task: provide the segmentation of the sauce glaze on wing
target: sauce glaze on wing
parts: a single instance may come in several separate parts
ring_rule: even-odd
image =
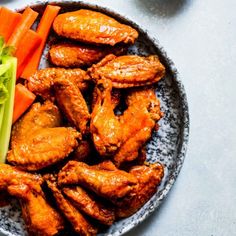
[[[55,79],[59,77],[65,77],[69,80],[73,81],[81,91],[83,91],[87,90],[89,83],[91,79],[90,78],[85,71],[79,68],[72,69],[56,68],[44,68],[46,69],[41,69],[36,71],[35,73],[31,75],[27,82],[27,86],[29,90],[45,99],[54,100],[53,87]]]
[[[157,82],[164,76],[165,72],[165,67],[161,63],[157,56],[152,55],[146,57],[135,55],[128,55],[120,56],[116,57],[115,55],[111,54],[104,58],[98,63],[94,65],[90,68],[88,70],[89,75],[97,82],[101,79],[106,79],[112,81],[112,86],[115,88],[123,88],[136,87],[148,85],[153,84]]]
[[[66,43],[59,43],[51,47],[49,53],[49,58],[51,63],[59,67],[71,68],[87,66],[91,66],[94,63],[96,63],[104,57],[109,54],[112,53],[116,55],[121,55],[125,53],[127,51],[125,47],[108,47],[110,46],[102,47],[94,46],[83,44],[73,43],[70,42]]]
[[[56,33],[61,36],[72,39],[84,42],[96,44],[106,44],[114,46],[116,44],[121,42],[128,43],[133,43],[138,36],[138,32],[130,26],[126,25],[120,23],[114,19],[106,15],[99,12],[88,10],[82,9],[77,11],[64,13],[57,16],[53,23],[53,27]]]

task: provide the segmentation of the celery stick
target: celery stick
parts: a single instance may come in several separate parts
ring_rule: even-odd
[[[0,104],[0,129],[1,131],[3,117],[4,112],[5,104]]]
[[[10,64],[7,60],[7,63],[1,64],[0,67],[0,129],[1,131],[3,116],[5,106],[5,102],[9,96],[5,84],[6,86],[6,84],[10,78],[9,79],[8,73],[7,73],[11,66],[11,62]],[[0,56],[1,60],[2,60],[2,55],[1,58]],[[5,92],[4,90],[5,87]]]
[[[2,64],[0,66],[0,76],[4,74],[8,69],[9,71],[10,65],[11,67],[10,63],[6,62],[8,63]]]
[[[9,79],[10,79],[8,75],[9,74],[8,72],[11,66],[11,65],[8,61],[5,63],[0,65],[0,104],[4,104],[5,102],[8,98],[9,94],[8,93],[8,89],[7,91],[6,85]],[[1,107],[0,108],[0,114],[2,114]],[[0,123],[0,128],[1,126],[1,122]],[[1,55],[1,59],[2,61],[2,57]],[[1,117],[0,120],[1,121]]]
[[[3,115],[2,123],[0,133],[0,162],[4,163],[6,159],[6,155],[8,150],[10,138],[12,122],[13,113],[14,99],[16,77],[17,59],[13,57],[6,56],[2,56],[2,64],[10,62],[11,66],[7,72],[8,76],[9,74],[9,79],[6,84],[9,93],[9,97],[8,98],[4,105],[5,105]]]

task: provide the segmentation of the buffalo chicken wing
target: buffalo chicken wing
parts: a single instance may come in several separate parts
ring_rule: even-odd
[[[72,226],[75,232],[82,236],[89,236],[96,235],[97,231],[95,227],[91,225],[89,221],[81,214],[79,210],[74,207],[63,195],[61,191],[58,188],[55,180],[50,177],[47,176],[47,184],[51,191],[56,201],[58,207],[70,223]]]
[[[100,155],[105,156],[109,156],[114,154],[118,149],[120,147],[123,140],[122,132],[122,128],[118,117],[114,113],[114,109],[116,105],[116,101],[112,100],[111,92],[112,88],[112,83],[108,80],[103,81],[99,81],[95,89],[96,97],[96,101],[94,102],[93,109],[91,116],[90,128],[95,146]]]
[[[0,191],[8,190],[7,189],[8,187],[14,185],[24,185],[33,186],[36,184],[41,185],[43,182],[43,180],[41,176],[39,175],[28,173],[18,169],[19,168],[6,164],[4,164],[0,163]]]
[[[12,133],[11,144],[11,149],[8,153],[7,160],[11,163],[18,166],[20,168],[31,171],[38,170],[53,164],[67,157],[78,145],[77,139],[81,139],[80,133],[71,128],[59,127],[62,123],[62,119],[58,109],[51,101],[47,101],[42,105],[38,103],[33,104],[28,113],[27,113],[18,121],[14,124]]]
[[[136,55],[126,55],[117,57],[114,55],[110,54],[103,59],[98,63],[89,68],[88,72],[92,78],[96,81],[103,79],[107,79],[112,81],[112,86],[115,88],[124,88],[135,87],[153,84],[157,82],[164,76],[165,72],[165,67],[162,65],[157,56],[152,56],[144,57]]]
[[[11,137],[11,148],[13,148],[20,143],[23,142],[28,139],[29,135],[37,130],[41,129],[42,128],[47,128],[58,127],[62,125],[62,119],[60,113],[58,109],[52,102],[48,101],[47,101],[42,105],[39,103],[34,103],[26,114],[13,125],[13,127]]]
[[[97,220],[101,223],[106,225],[110,225],[114,222],[115,218],[114,210],[113,212],[108,206],[104,206],[104,204],[100,203],[98,199],[94,198],[94,196],[93,195],[88,193],[83,189],[79,186],[75,187],[67,187],[63,188],[63,192],[76,207],[77,208],[89,216]]]
[[[20,168],[31,171],[39,170],[45,167],[47,167],[58,162],[62,160],[66,157],[76,148],[78,144],[77,139],[80,138],[80,134],[75,130],[71,128],[59,127],[55,128],[50,128],[40,129],[33,133],[23,142],[16,145],[13,149],[8,152],[7,159],[12,164],[16,165]]]
[[[76,85],[76,84],[69,80],[65,77],[60,77],[55,79],[54,83],[54,87],[56,96],[56,98],[58,105],[66,116],[70,123],[78,129],[83,134],[88,132],[88,127],[87,125],[90,119],[90,116],[87,105],[79,89]]]
[[[154,89],[150,88],[144,89],[135,89],[131,91],[128,95],[126,99],[126,103],[128,107],[124,114],[120,118],[120,122],[123,128],[123,144],[113,157],[113,160],[116,165],[119,166],[124,163],[132,161],[139,157],[140,150],[151,137],[153,129],[159,126],[156,126],[156,122],[162,118],[163,114],[160,109],[160,103],[155,94]]]
[[[45,99],[47,99],[54,100],[54,96],[53,91],[54,80],[59,77],[65,77],[69,80],[73,81],[81,91],[87,90],[90,79],[90,78],[85,71],[82,70],[78,68],[73,69],[53,68],[45,68],[47,69],[42,69],[37,71],[28,79],[27,86],[29,90],[38,95],[39,95]]]
[[[115,202],[119,201],[132,191],[132,190],[137,183],[137,179],[132,175],[124,171],[120,170],[108,170],[98,169],[97,167],[89,166],[83,162],[70,161],[59,173],[58,177],[58,181],[59,185],[78,184],[86,188],[100,196],[110,200],[110,201]]]
[[[157,122],[162,116],[160,109],[160,103],[155,94],[154,89],[150,88],[144,89],[133,89],[128,95],[126,99],[126,103],[128,107],[121,116],[115,116],[114,109],[117,103],[111,100],[111,94],[112,88],[110,80],[100,80],[95,89],[97,91],[95,104],[92,110],[90,127],[94,143],[97,150],[102,156],[110,156],[118,167],[123,163],[135,160],[139,155],[140,150],[145,144],[147,140],[151,137],[152,131],[155,127]]]
[[[88,10],[82,9],[77,11],[64,13],[57,16],[53,23],[53,27],[56,33],[61,36],[72,39],[84,42],[96,44],[105,44],[114,46],[116,44],[121,42],[128,43],[133,43],[138,36],[138,32],[130,26],[120,23],[114,19],[106,15],[99,12]]]
[[[64,227],[64,221],[60,214],[56,210],[50,206],[45,197],[45,195],[41,188],[36,183],[32,188],[27,185],[14,185],[8,187],[8,191],[11,195],[16,197],[20,199],[20,203],[22,210],[22,215],[26,224],[27,229],[30,235],[35,236],[53,236],[58,234]]]
[[[82,44],[68,43],[61,43],[54,45],[51,47],[49,52],[49,56],[51,63],[57,66],[62,67],[68,68],[77,67],[90,66],[95,63],[96,63],[104,57],[109,54],[112,53],[116,55],[120,55],[126,51],[126,48],[122,47],[99,47]]]
[[[164,174],[164,170],[162,165],[158,163],[154,164],[144,165],[138,166],[134,166],[130,169],[129,173],[135,176],[138,180],[138,184],[134,187],[132,192],[125,198],[123,200],[117,207],[116,210],[116,214],[118,218],[122,218],[131,216],[133,214],[137,211],[153,196],[157,189],[157,187],[160,183],[162,179]]]

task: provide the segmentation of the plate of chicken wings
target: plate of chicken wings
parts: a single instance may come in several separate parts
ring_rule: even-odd
[[[13,125],[9,150],[7,154],[7,163],[0,165],[0,197],[2,203],[0,207],[0,231],[7,235],[111,235],[116,236],[124,234],[144,220],[158,207],[169,191],[176,179],[183,163],[187,146],[189,126],[188,107],[185,92],[174,65],[156,40],[149,37],[147,33],[134,23],[122,16],[108,9],[78,2],[55,2],[61,9],[53,24],[41,61],[39,69],[21,83],[37,96],[36,100],[29,108]],[[30,6],[41,15],[46,4],[39,4]]]

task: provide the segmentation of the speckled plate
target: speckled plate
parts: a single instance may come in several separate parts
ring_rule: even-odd
[[[185,91],[173,62],[168,58],[164,50],[162,49],[157,40],[149,37],[146,32],[137,25],[124,17],[108,9],[79,2],[60,1],[55,4],[62,6],[62,11],[71,11],[83,8],[91,9],[103,12],[126,24],[130,25],[139,31],[139,37],[135,44],[129,48],[128,54],[137,54],[142,55],[157,54],[165,66],[167,70],[166,76],[156,85],[156,93],[161,102],[161,108],[165,115],[159,123],[160,127],[159,132],[154,132],[152,138],[148,144],[147,152],[148,156],[148,161],[153,162],[160,161],[165,167],[165,176],[155,195],[135,214],[128,218],[116,222],[104,232],[99,235],[109,235],[116,236],[121,235],[130,230],[147,218],[161,203],[173,185],[179,173],[183,163],[187,146],[189,130],[189,121],[188,108]],[[11,205],[6,207],[0,208],[0,231],[6,235],[18,236],[27,235],[17,202],[13,201]],[[47,3],[34,2],[32,8],[37,10],[41,15]],[[46,47],[40,66],[44,68],[47,64],[46,55],[49,47]],[[19,9],[23,9],[25,6],[19,6]],[[51,32],[51,39],[55,36]]]

